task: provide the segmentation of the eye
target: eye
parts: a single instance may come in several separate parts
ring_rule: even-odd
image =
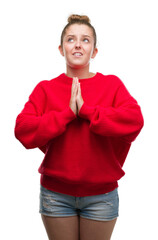
[[[73,42],[75,40],[72,38],[68,38],[68,42]]]
[[[85,38],[82,40],[87,43],[89,42],[89,39]]]

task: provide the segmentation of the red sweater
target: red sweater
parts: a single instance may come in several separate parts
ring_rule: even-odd
[[[17,116],[15,128],[15,137],[28,149],[39,147],[45,154],[43,161],[39,169],[41,176],[41,184],[48,189],[58,192],[78,197],[102,194],[114,190],[118,185],[118,180],[125,174],[122,168],[132,142],[136,138],[144,124],[142,113],[137,101],[132,97],[120,79],[113,75],[104,75],[97,73],[94,77],[86,79],[79,79],[81,86],[81,92],[84,103],[81,108],[79,114],[76,116],[69,106],[71,94],[72,78],[67,77],[64,73],[56,78],[42,81],[35,87],[21,113]]]

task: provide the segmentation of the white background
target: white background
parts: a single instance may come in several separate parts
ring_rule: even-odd
[[[142,109],[145,122],[144,128],[132,146],[124,166],[125,176],[119,181],[120,209],[120,215],[113,234],[112,240],[133,240],[148,239],[154,240],[158,239],[157,225],[158,205],[157,183],[158,157],[157,151],[158,145],[157,137],[158,131],[157,123],[158,119],[158,97],[156,84],[158,80],[158,12],[157,1],[151,0],[120,0],[98,1],[86,0],[75,1],[31,0],[24,1],[20,0],[6,0],[0,2],[0,69],[0,109],[1,113],[0,136],[1,157],[0,164],[0,211],[1,225],[0,238],[4,240],[9,239],[23,240],[34,239],[42,240],[47,239],[44,227],[38,212],[39,202],[39,179],[38,168],[44,156],[38,149],[27,150],[14,138],[14,128],[16,116],[19,114],[33,89],[39,81],[53,78],[65,71],[65,61],[58,51],[61,31],[67,22],[67,17],[72,13],[88,15],[96,29],[98,40],[98,55],[91,63],[91,71],[106,74],[114,74],[120,77],[132,95],[136,98]]]

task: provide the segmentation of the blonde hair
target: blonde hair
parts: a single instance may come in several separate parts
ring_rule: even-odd
[[[67,29],[69,29],[67,28],[73,24],[84,24],[88,26],[92,29],[94,38],[94,47],[95,49],[97,40],[96,33],[96,32],[94,28],[91,24],[91,22],[88,16],[84,15],[81,15],[73,14],[69,16],[67,21],[69,22],[67,24],[64,28],[61,35],[61,47],[63,44],[63,39]]]

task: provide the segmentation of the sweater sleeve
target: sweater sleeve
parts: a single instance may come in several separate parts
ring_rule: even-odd
[[[16,121],[15,128],[14,133],[15,131],[15,137],[23,144],[25,148],[29,149],[38,147],[41,151],[45,152],[47,143],[52,139],[58,136],[63,133],[66,129],[67,124],[71,121],[76,118],[76,116],[68,105],[63,111],[58,111],[52,110],[47,113],[44,113],[44,107],[46,103],[46,99],[45,93],[40,83],[35,87],[35,88],[30,96],[28,101],[25,105],[21,113],[17,116]]]
[[[90,121],[90,130],[97,134],[103,135],[104,136],[119,137],[123,137],[126,141],[130,142],[134,141],[137,136],[141,130],[144,124],[144,120],[141,111],[140,107],[137,102],[130,94],[126,88],[123,83],[118,88],[116,92],[114,101],[113,106],[108,107],[98,106],[100,105],[94,106],[88,106],[84,101],[84,103],[81,108],[79,114],[79,116],[86,119]]]

